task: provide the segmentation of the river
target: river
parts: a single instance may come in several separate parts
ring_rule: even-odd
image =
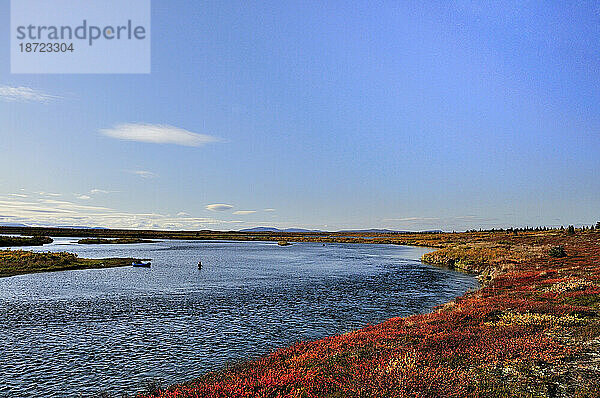
[[[86,397],[106,390],[118,396],[123,392],[131,394],[142,389],[145,382],[154,379],[166,384],[182,382],[238,361],[254,358],[302,340],[312,340],[345,332],[394,317],[426,312],[476,287],[478,281],[472,276],[423,264],[417,259],[431,249],[393,245],[300,243],[285,247],[265,242],[201,241],[159,241],[155,243],[127,245],[78,245],[75,238],[56,238],[54,243],[25,250],[74,252],[83,257],[135,257],[152,259],[151,269],[127,267],[98,270],[81,270],[23,275],[0,279],[0,397]],[[203,264],[201,271],[196,265],[200,259]]]

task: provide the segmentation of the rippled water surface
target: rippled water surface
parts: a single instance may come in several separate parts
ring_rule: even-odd
[[[125,256],[152,258],[152,269],[141,269],[132,267],[33,274],[0,279],[0,397],[68,397],[89,396],[105,390],[116,393],[138,391],[149,379],[158,379],[167,384],[184,381],[233,362],[258,356],[300,340],[312,340],[377,323],[391,317],[424,312],[455,297],[476,286],[476,280],[471,276],[422,264],[417,260],[429,249],[402,246],[301,243],[286,247],[264,242],[184,241],[162,241],[150,244],[122,245],[76,245],[76,239],[57,238],[53,244],[29,249],[39,251],[68,251],[92,258]],[[195,266],[200,259],[205,264],[201,271]]]

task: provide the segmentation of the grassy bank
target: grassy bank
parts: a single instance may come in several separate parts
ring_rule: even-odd
[[[32,273],[56,271],[82,269],[105,268],[124,266],[130,265],[136,259],[130,258],[120,258],[90,259],[80,258],[75,254],[62,252],[58,253],[47,252],[45,253],[37,253],[20,250],[0,250],[0,277],[4,277]]]
[[[0,247],[8,247],[31,246],[43,246],[41,245],[52,243],[54,239],[44,236],[35,236],[31,237],[15,236],[0,236]]]
[[[117,238],[113,239],[99,238],[86,238],[78,240],[77,244],[130,244],[147,243],[151,243],[155,241],[137,238]]]
[[[101,238],[110,239],[121,238],[154,239],[197,240],[226,240],[249,241],[277,241],[300,242],[345,243],[367,243],[371,244],[392,243],[402,244],[405,240],[426,242],[430,243],[437,241],[436,233],[421,233],[417,234],[397,233],[342,232],[307,232],[303,233],[287,232],[251,232],[229,231],[212,231],[208,230],[194,231],[129,230],[107,229],[46,228],[40,227],[12,227],[0,226],[0,233],[6,234],[39,235],[58,237]]]
[[[170,397],[501,397],[557,397],[561,396],[598,397],[600,383],[600,233],[589,231],[570,234],[561,231],[514,233],[505,232],[450,234],[440,234],[426,243],[441,249],[424,256],[424,260],[437,264],[456,267],[479,273],[482,284],[481,290],[468,293],[428,314],[391,319],[381,324],[317,341],[300,343],[280,350],[259,360],[247,362],[162,391],[157,390],[153,396]],[[406,244],[424,243],[423,236],[404,236]],[[557,246],[562,246],[565,256],[554,256]]]

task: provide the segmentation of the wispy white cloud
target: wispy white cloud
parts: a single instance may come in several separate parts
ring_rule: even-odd
[[[148,228],[171,229],[231,229],[233,225],[243,225],[243,221],[238,220],[232,221],[220,220],[208,217],[193,217],[186,215],[171,216],[158,213],[138,213],[122,212],[108,207],[88,205],[69,201],[39,198],[16,198],[8,195],[0,196],[0,218],[3,222],[18,223],[34,226],[47,226],[66,225],[90,227],[95,226],[101,226],[115,228]]]
[[[229,210],[233,208],[233,206],[228,204],[222,204],[218,203],[220,204],[210,204],[206,206],[206,209],[212,211],[225,211]]]
[[[77,198],[81,200],[89,200],[92,198],[88,195],[82,194],[80,195],[76,195]]]
[[[498,221],[494,218],[490,218],[473,215],[468,215],[464,216],[440,217],[415,217],[393,218],[384,219],[383,221],[390,222],[407,222],[412,223],[435,222],[464,222],[468,221],[477,222],[485,222]]]
[[[210,143],[219,142],[218,138],[208,135],[195,133],[179,128],[167,125],[136,123],[119,124],[113,128],[100,130],[101,134],[114,138],[124,140],[140,142],[160,144],[172,144],[195,147]]]
[[[39,90],[34,89],[29,87],[22,87],[0,86],[0,99],[5,101],[12,102],[34,102],[45,103],[53,101],[61,98],[61,97],[53,95],[48,94]]]
[[[416,222],[433,221],[437,221],[441,220],[441,218],[435,217],[405,217],[403,218],[391,218],[385,219],[382,221],[391,222]]]
[[[142,178],[143,178],[147,179],[156,177],[157,175],[153,172],[145,170],[127,170],[127,172],[138,176]]]
[[[440,217],[420,216],[393,218],[382,219],[388,228],[417,230],[432,229],[455,230],[464,230],[476,227],[500,226],[500,220],[496,218],[483,217],[476,215],[465,215],[463,216],[452,216]]]
[[[247,215],[252,214],[257,212],[254,210],[239,210],[232,213],[235,215]]]
[[[195,230],[209,229],[218,230],[229,230],[246,228],[258,225],[268,225],[280,228],[299,227],[294,222],[279,222],[274,224],[266,220],[252,222],[240,219],[234,220],[222,220],[210,217],[195,217],[183,212],[173,215],[149,212],[126,212],[103,206],[90,205],[85,202],[79,202],[40,197],[19,198],[0,194],[0,222],[11,224],[23,224],[33,226],[58,226],[63,225],[89,227],[99,226],[111,228],[140,229]],[[306,225],[302,226],[309,229],[320,229],[322,225]]]
[[[111,191],[100,189],[99,189],[93,188],[95,189],[91,189],[90,192],[91,195],[102,194],[107,194],[111,193]]]
[[[272,212],[277,211],[273,208],[267,208],[263,210],[266,212]]]

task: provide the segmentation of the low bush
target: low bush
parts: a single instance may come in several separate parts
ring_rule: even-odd
[[[557,258],[566,257],[566,253],[564,247],[562,246],[555,246],[551,248],[548,253],[549,256]]]

